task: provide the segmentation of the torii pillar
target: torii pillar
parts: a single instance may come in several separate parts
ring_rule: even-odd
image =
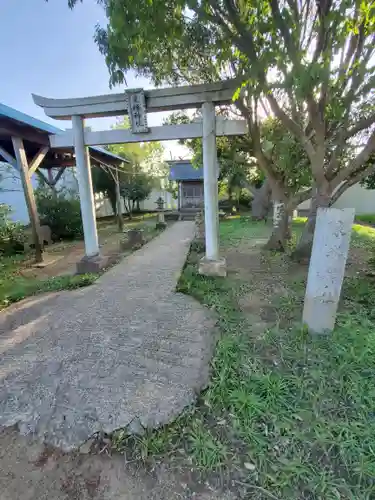
[[[83,274],[93,272],[98,272],[108,264],[108,259],[104,258],[100,255],[100,251],[97,230],[95,211],[95,205],[92,182],[90,159],[88,148],[85,144],[84,135],[84,118],[78,115],[72,116],[73,136],[73,140],[75,152],[77,176],[80,200],[81,213],[84,235],[85,251],[85,255],[81,260],[77,262],[77,274]]]
[[[199,266],[199,273],[203,275],[212,276],[226,276],[226,263],[225,259],[219,257],[219,226],[218,203],[218,167],[216,141],[216,126],[215,107],[212,102],[207,102],[202,105],[203,127],[202,142],[203,140],[203,162],[204,184],[204,205],[205,211],[204,215],[205,221],[205,245],[206,249],[205,256],[201,260]]]

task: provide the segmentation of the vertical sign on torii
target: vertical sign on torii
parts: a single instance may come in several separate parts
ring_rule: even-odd
[[[145,97],[143,89],[133,89],[128,91],[127,90],[128,102],[128,113],[130,121],[131,127],[133,133],[145,133],[149,132],[147,121],[147,114]]]
[[[225,260],[219,257],[218,218],[218,192],[216,136],[242,135],[247,132],[246,122],[242,120],[227,120],[215,117],[215,105],[230,105],[234,94],[239,84],[232,80],[209,84],[148,90],[136,89],[128,90],[124,93],[69,99],[50,99],[33,95],[34,102],[44,108],[46,115],[58,119],[72,119],[73,131],[50,136],[51,146],[56,148],[75,147],[76,162],[85,244],[85,256],[79,267],[84,271],[86,262],[89,266],[102,266],[97,234],[89,155],[87,150],[88,146],[125,143],[198,138],[202,138],[203,154],[205,225],[205,233],[206,253],[200,264],[201,274],[226,276]],[[195,109],[200,108],[202,112],[202,122],[174,125],[166,125],[155,127],[147,127],[147,112],[170,111],[180,109]],[[128,114],[132,130],[92,131],[84,128],[84,119],[92,117],[116,116]]]

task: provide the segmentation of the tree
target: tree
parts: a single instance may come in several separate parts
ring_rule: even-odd
[[[220,166],[220,180],[225,179],[229,190],[245,187],[251,192],[253,197],[252,210],[254,218],[261,219],[266,217],[270,209],[270,186],[256,160],[251,136],[249,134],[238,137],[217,137],[217,153]],[[311,181],[307,157],[299,141],[283,127],[280,121],[272,117],[264,119],[260,128],[260,142],[275,170],[278,174],[288,197],[292,198],[302,188],[308,187]],[[201,167],[203,158],[202,139],[185,140],[179,141],[191,150],[193,162]],[[185,123],[197,119],[197,115],[191,119],[183,112],[172,114],[167,123]],[[271,246],[278,244],[271,240]]]
[[[92,177],[93,189],[95,193],[103,193],[110,201],[113,212],[116,213],[116,187],[114,175],[115,172],[113,170],[112,175],[110,170],[104,167],[100,166],[96,166],[92,168]]]
[[[20,180],[19,174],[13,166],[8,163],[4,162],[0,160],[0,192],[9,192],[18,191],[22,190],[22,187],[19,187],[19,178]]]
[[[111,145],[107,148],[113,153],[124,158],[124,163],[121,167],[117,167],[117,172],[109,167],[100,166],[92,168],[93,185],[95,192],[102,192],[109,198],[114,213],[117,213],[116,204],[116,184],[118,179],[121,197],[123,197],[125,206],[130,216],[131,216],[136,205],[139,209],[139,203],[148,197],[152,189],[155,179],[165,175],[166,168],[166,164],[163,159],[164,149],[158,141],[151,143],[131,143]],[[127,117],[124,117],[115,124],[113,128],[118,129],[129,128],[129,122]]]
[[[120,183],[120,193],[124,200],[124,203],[130,217],[130,219],[135,208],[140,209],[139,204],[149,196],[152,190],[153,184],[152,178],[148,174],[141,172],[137,164],[130,164],[120,175],[119,179]]]
[[[138,165],[140,169],[154,177],[164,177],[167,170],[167,166],[164,160],[164,148],[160,142],[154,141],[155,142],[117,144],[108,146],[108,150],[117,155],[122,157],[133,165]],[[129,122],[128,117],[122,117],[113,127],[113,129],[129,129]]]
[[[375,188],[375,153],[373,153],[369,159],[368,162],[369,167],[373,170],[372,171],[369,176],[362,181],[361,184],[368,189],[374,190]]]
[[[107,28],[97,28],[96,40],[108,64],[112,84],[124,83],[126,70],[133,69],[153,79],[156,84],[167,83],[214,81],[229,75],[235,76],[240,81],[235,103],[247,121],[257,160],[271,186],[274,200],[286,208],[284,218],[289,210],[311,195],[313,200],[310,220],[299,246],[300,252],[310,250],[317,207],[330,205],[334,191],[340,187],[342,192],[345,188],[367,176],[366,162],[375,148],[375,119],[374,102],[375,64],[374,3],[370,0],[355,1],[311,0],[262,0],[258,2],[223,0],[141,0],[132,3],[124,0],[99,0],[105,5],[108,18]],[[288,132],[298,140],[307,156],[313,184],[289,198],[282,179],[261,142],[260,130],[262,108],[268,108]]]

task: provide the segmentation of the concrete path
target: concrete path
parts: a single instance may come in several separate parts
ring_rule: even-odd
[[[9,308],[0,315],[0,425],[5,427],[17,424],[22,434],[34,434],[46,443],[68,450],[78,447],[97,432],[109,433],[120,428],[127,428],[130,434],[167,423],[195,400],[195,395],[207,384],[209,363],[213,345],[213,319],[205,308],[191,298],[175,292],[175,287],[185,261],[194,230],[193,222],[179,222],[110,270],[91,287],[77,291],[36,297]]]

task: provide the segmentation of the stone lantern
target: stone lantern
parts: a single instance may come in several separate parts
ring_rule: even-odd
[[[157,209],[158,213],[157,220],[156,228],[159,229],[163,229],[167,226],[166,225],[164,214],[164,205],[165,203],[162,197],[159,197],[156,201]]]

